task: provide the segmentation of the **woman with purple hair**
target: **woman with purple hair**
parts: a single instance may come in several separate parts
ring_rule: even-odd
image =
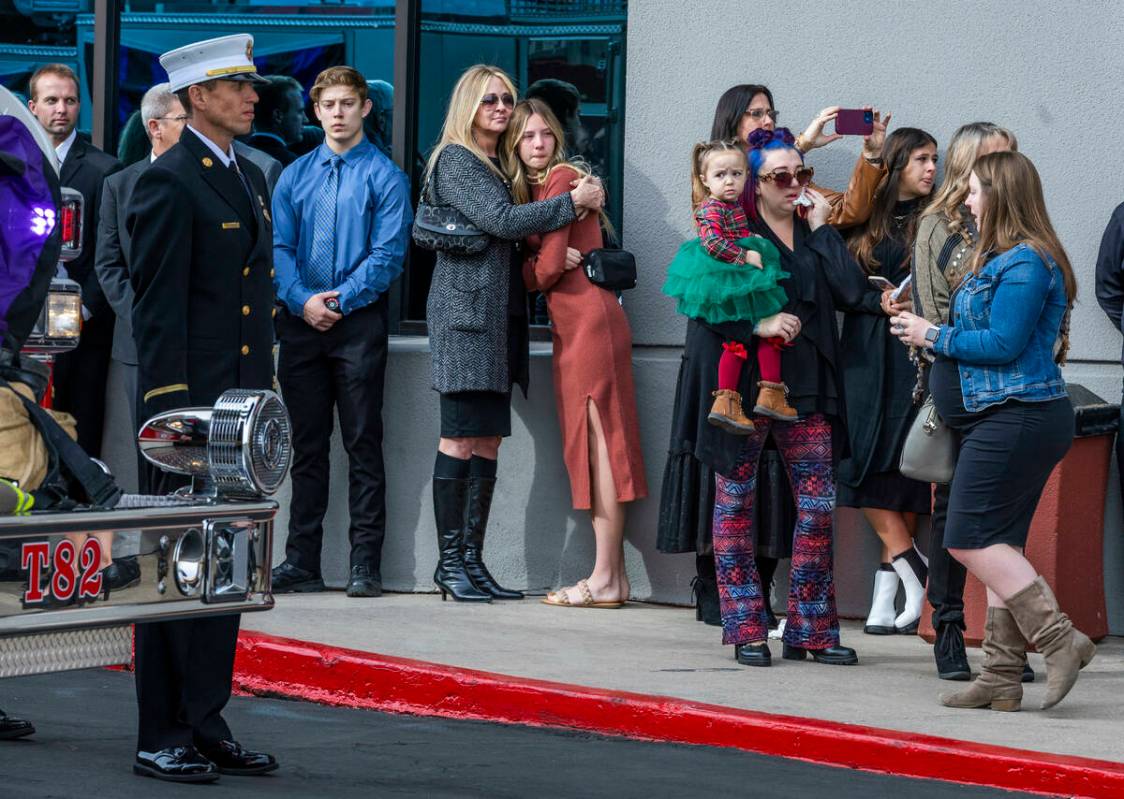
[[[695,456],[715,473],[713,541],[724,643],[734,645],[736,661],[749,666],[770,666],[765,595],[755,560],[754,510],[758,464],[766,437],[772,434],[787,470],[797,505],[783,657],[800,661],[809,654],[819,663],[846,665],[858,662],[854,650],[840,645],[832,566],[833,513],[835,502],[835,468],[847,445],[840,351],[835,320],[835,304],[853,304],[861,296],[865,282],[838,232],[827,222],[833,208],[818,190],[804,188],[811,207],[796,205],[807,170],[790,130],[755,130],[749,137],[748,215],[750,232],[768,239],[780,252],[781,269],[789,275],[779,282],[788,299],[782,311],[753,324],[731,322],[718,325],[690,319],[677,394],[674,439],[695,441]],[[714,362],[724,342],[732,339],[751,345],[757,337],[778,336],[788,342],[782,370],[798,420],[781,421],[758,415],[753,418],[754,432],[742,437],[727,436],[705,421]],[[750,360],[741,377],[743,392],[758,381],[757,366]]]

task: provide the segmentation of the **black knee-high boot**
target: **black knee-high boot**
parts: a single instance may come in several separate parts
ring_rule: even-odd
[[[716,568],[713,554],[696,555],[696,569],[697,575],[693,582],[692,586],[696,602],[696,619],[712,626],[721,626],[721,619],[718,590],[716,579]]]
[[[470,482],[468,478],[447,478],[435,476],[432,480],[434,509],[440,557],[433,579],[441,593],[443,602],[448,592],[456,601],[491,602],[491,596],[477,589],[466,571],[465,556],[465,536],[466,504]]]
[[[476,589],[496,599],[513,600],[524,599],[523,593],[502,587],[492,576],[483,561],[484,542],[494,490],[496,478],[473,475],[469,479],[469,484],[465,528],[464,566],[469,577]]]

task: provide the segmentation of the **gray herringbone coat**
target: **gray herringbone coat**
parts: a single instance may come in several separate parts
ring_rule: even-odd
[[[509,278],[515,243],[532,234],[552,231],[574,221],[575,213],[569,192],[541,202],[516,205],[505,183],[468,149],[458,145],[447,145],[439,157],[431,181],[432,201],[452,205],[493,239],[482,252],[467,257],[439,251],[427,302],[427,320],[431,353],[433,388],[442,393],[478,390],[508,392],[512,383],[507,355]]]

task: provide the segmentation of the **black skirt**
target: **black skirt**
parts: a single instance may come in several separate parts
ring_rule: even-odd
[[[440,435],[444,438],[511,436],[511,391],[503,393],[488,391],[467,391],[440,394]]]
[[[939,358],[932,368],[930,387],[936,408],[942,419],[960,436],[960,450],[952,482],[943,544],[947,549],[979,549],[998,544],[1025,547],[1031,521],[1046,483],[1054,467],[1071,447],[1074,431],[1074,413],[1068,397],[1042,402],[1010,400],[974,413],[966,411],[963,405],[958,368],[954,361]]]
[[[896,470],[869,474],[855,487],[839,481],[837,488],[837,506],[841,507],[882,509],[906,513],[930,514],[932,504],[932,485],[908,478]]]

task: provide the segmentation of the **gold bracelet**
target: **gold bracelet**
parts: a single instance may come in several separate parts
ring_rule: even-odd
[[[810,148],[808,146],[803,134],[803,133],[797,135],[794,144],[795,148],[803,154],[807,154]]]

